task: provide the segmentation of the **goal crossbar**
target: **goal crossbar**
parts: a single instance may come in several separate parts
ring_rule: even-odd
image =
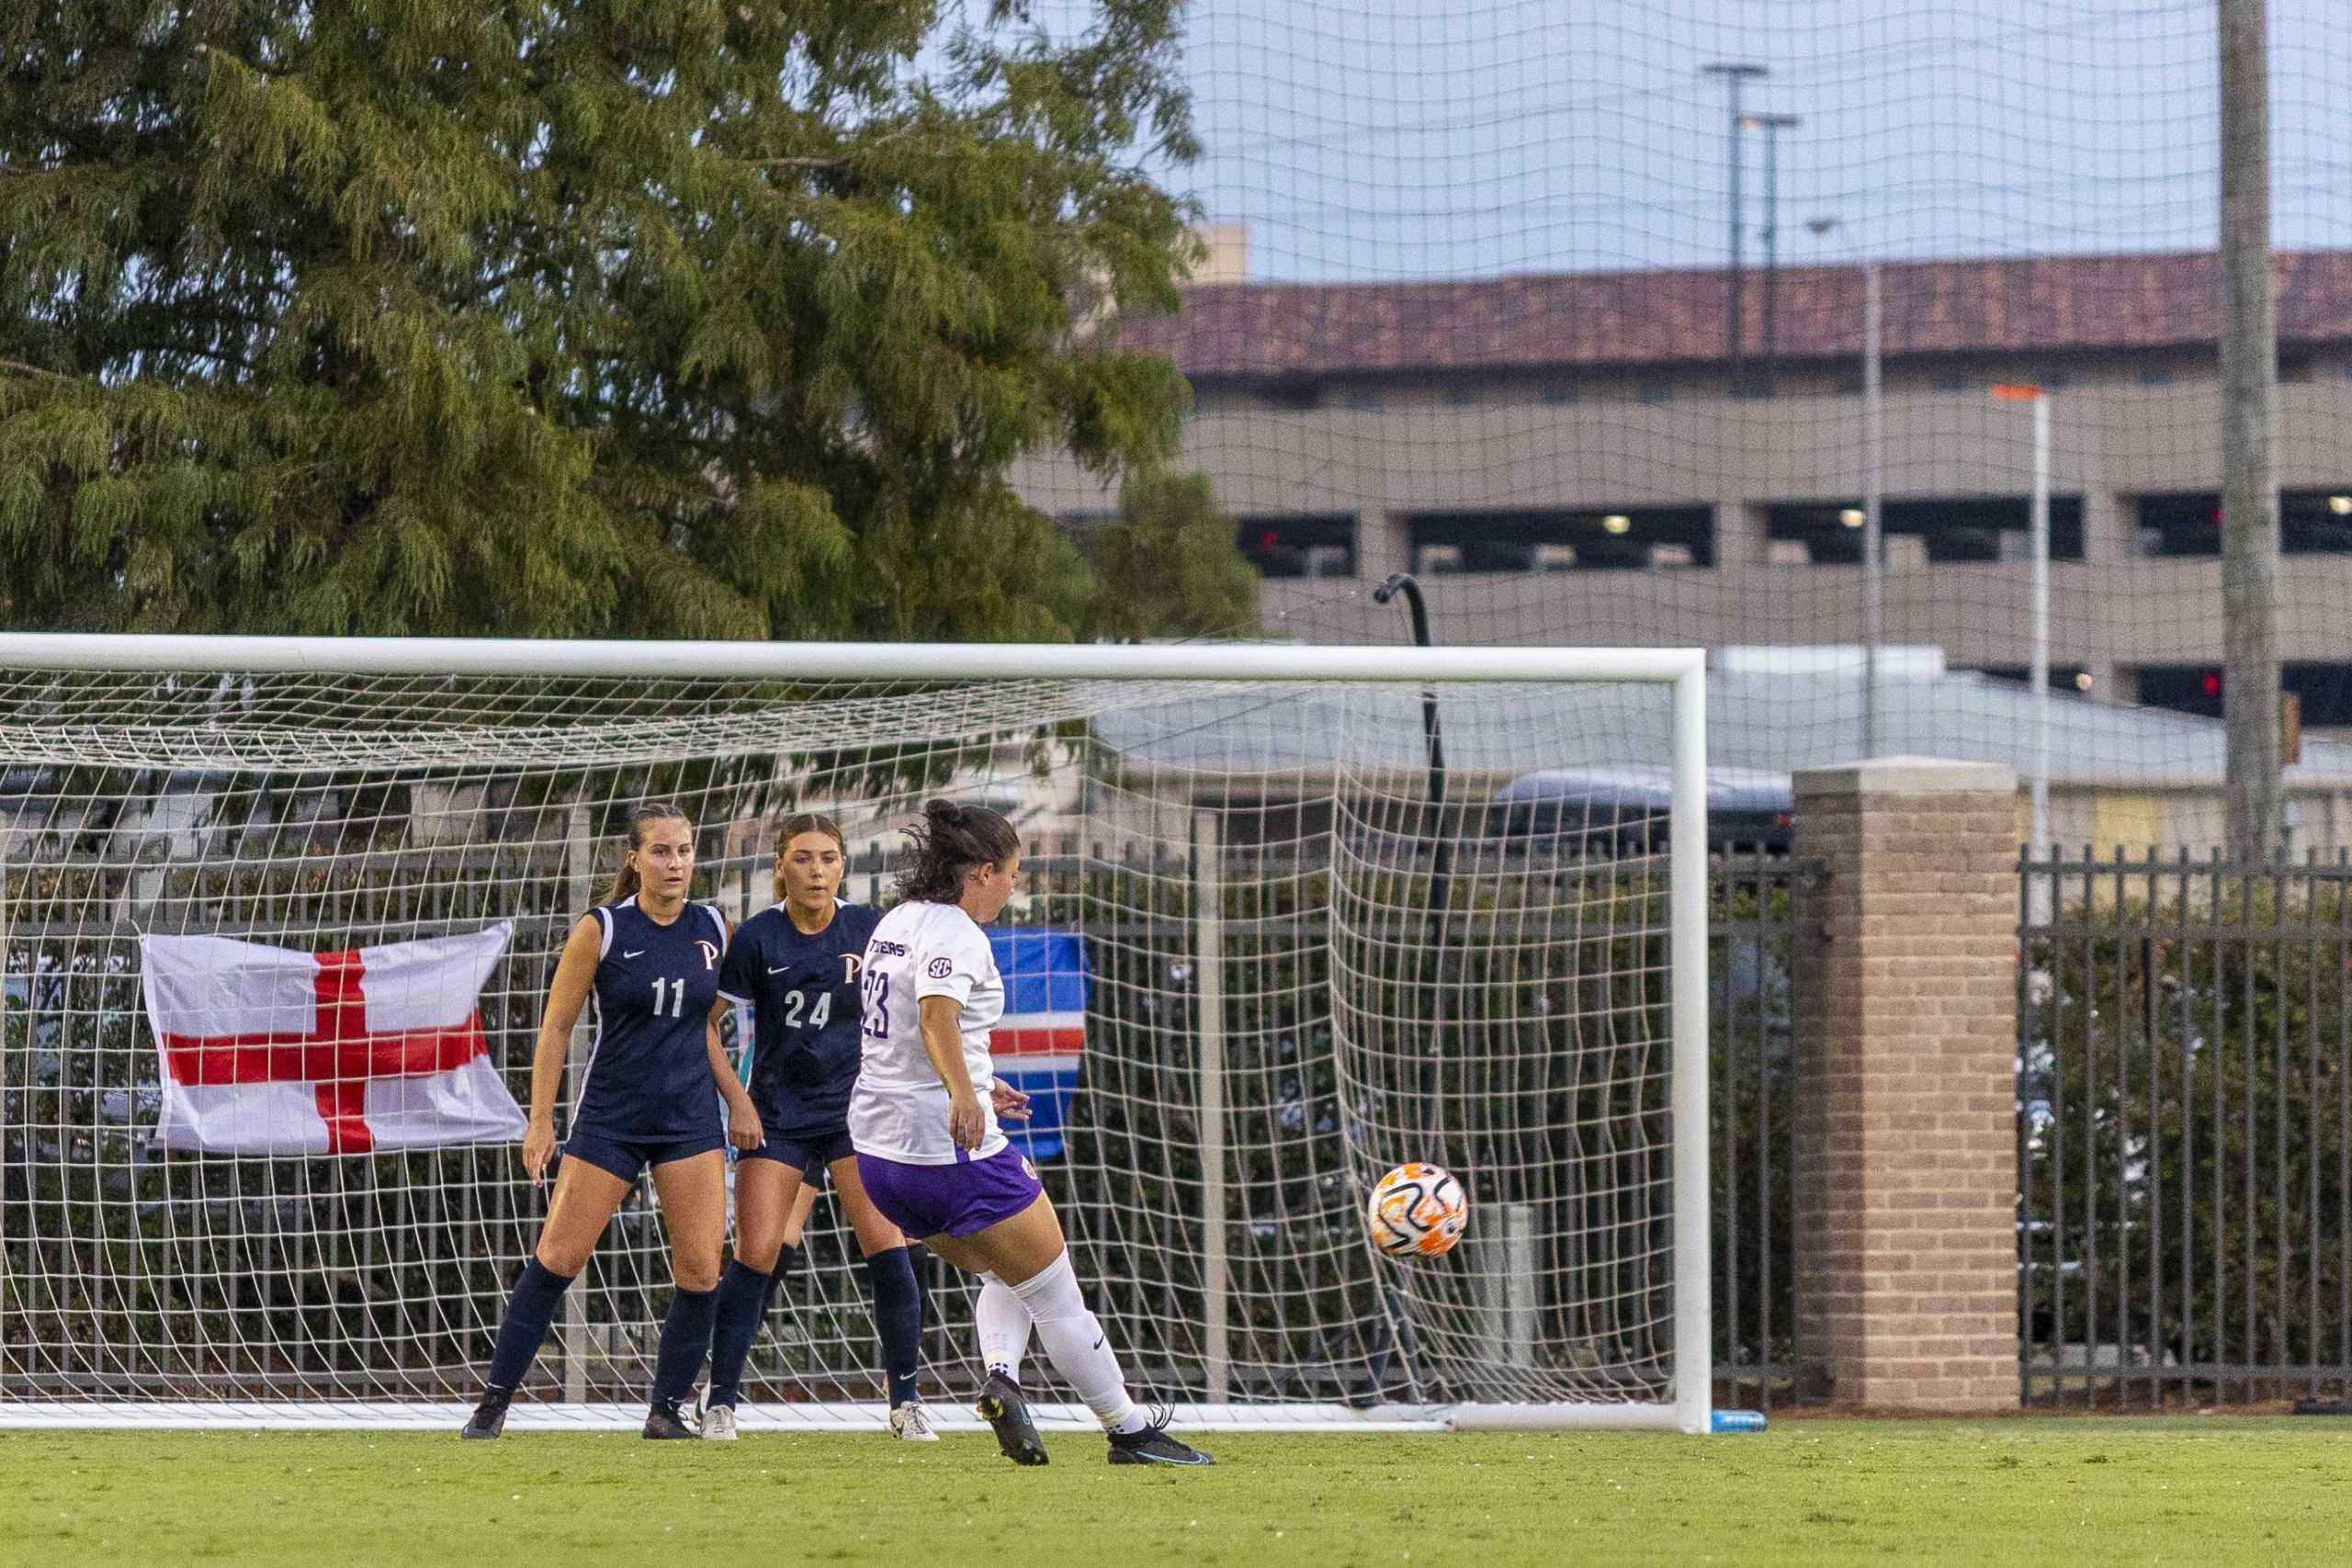
[[[1141,679],[1169,681],[1679,682],[1703,680],[1705,650],[1690,649],[1611,649],[1315,647],[1283,644],[991,644],[319,637],[0,633],[0,668],[67,670],[709,680],[717,671],[740,680],[860,680],[880,673],[905,680]]]

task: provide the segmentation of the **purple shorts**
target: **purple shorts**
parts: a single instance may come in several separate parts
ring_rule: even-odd
[[[909,1237],[919,1240],[936,1235],[966,1237],[1023,1213],[1042,1194],[1042,1186],[1028,1160],[1010,1145],[983,1160],[940,1165],[903,1163],[862,1152],[857,1155],[859,1176],[873,1204]]]

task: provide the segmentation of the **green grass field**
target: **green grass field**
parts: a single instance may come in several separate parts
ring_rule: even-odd
[[[1767,1435],[1699,1439],[1660,1435],[1204,1438],[1222,1461],[1215,1470],[1178,1473],[1107,1468],[1098,1441],[1049,1434],[1055,1463],[1025,1472],[1002,1463],[986,1437],[957,1437],[921,1450],[878,1437],[758,1435],[731,1445],[650,1444],[623,1435],[516,1434],[495,1445],[463,1445],[451,1435],[0,1432],[0,1563],[482,1563],[493,1568],[696,1562],[893,1563],[922,1568],[1196,1564],[1879,1563],[2338,1563],[2352,1562],[2352,1422],[2180,1417],[2164,1421],[1780,1422]]]

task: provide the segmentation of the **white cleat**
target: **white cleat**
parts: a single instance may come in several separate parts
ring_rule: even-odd
[[[703,1439],[732,1441],[738,1438],[736,1410],[730,1406],[715,1406],[702,1407],[698,1398],[700,1436]]]
[[[893,1435],[902,1441],[935,1442],[940,1438],[925,1405],[912,1401],[895,1406],[890,1413],[889,1423]]]

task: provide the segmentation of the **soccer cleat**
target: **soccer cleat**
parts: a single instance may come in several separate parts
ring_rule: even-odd
[[[925,1406],[918,1401],[910,1401],[894,1407],[889,1416],[890,1429],[899,1439],[906,1441],[934,1442],[940,1438]]]
[[[711,1406],[701,1414],[699,1418],[700,1437],[706,1440],[738,1440],[736,1411],[732,1406]]]
[[[1115,1465],[1150,1465],[1204,1466],[1215,1463],[1212,1457],[1170,1436],[1166,1429],[1171,1416],[1165,1408],[1158,1410],[1144,1427],[1130,1433],[1109,1432],[1109,1463]]]
[[[1021,1465],[1044,1465],[1049,1461],[1017,1384],[1001,1371],[990,1371],[976,1404],[976,1412],[992,1427],[1003,1455]]]
[[[481,1401],[461,1429],[461,1438],[481,1440],[495,1439],[501,1437],[513,1396],[513,1392],[487,1388]]]
[[[700,1435],[695,1426],[681,1409],[677,1399],[655,1400],[650,1405],[642,1430],[642,1437],[651,1439],[695,1438]]]

